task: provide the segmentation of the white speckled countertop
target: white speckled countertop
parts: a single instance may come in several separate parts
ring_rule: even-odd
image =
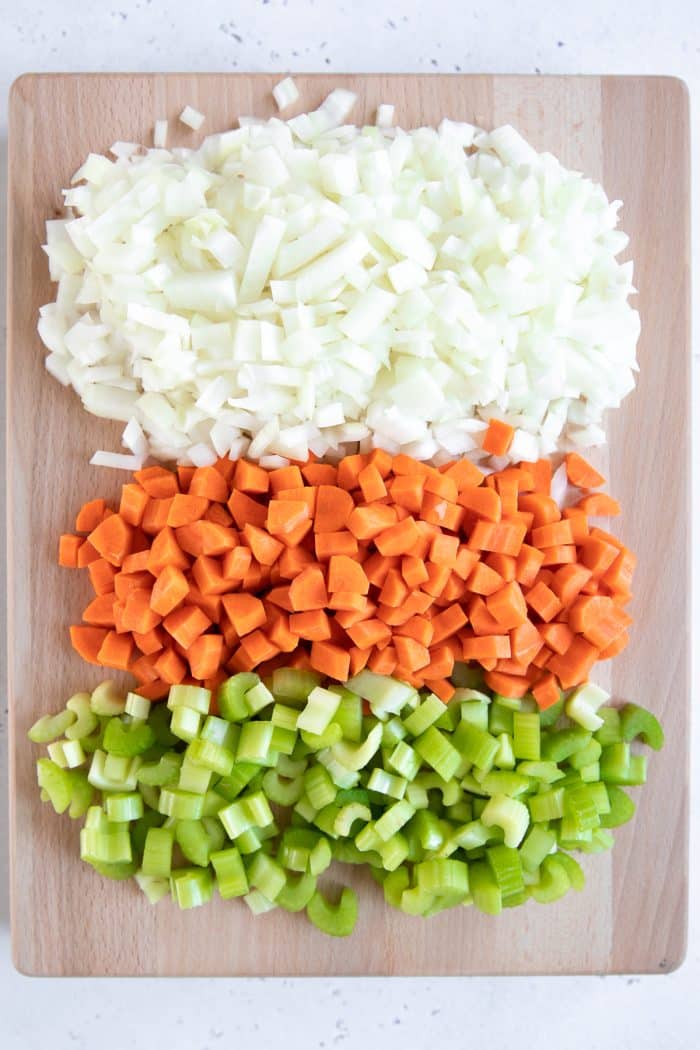
[[[194,4],[185,0],[0,0],[0,96],[5,100],[13,78],[27,71],[341,71],[672,74],[687,80],[694,106],[700,89],[700,8],[696,0],[589,0],[580,6],[547,0],[428,0],[198,0]],[[521,1045],[528,1031],[541,1046],[555,1042],[569,1050],[688,1050],[697,1045],[697,1001],[700,984],[700,910],[692,894],[688,957],[680,971],[664,977],[467,979],[228,980],[32,980],[16,975],[10,960],[7,889],[7,818],[4,805],[0,809],[0,1043],[5,1050],[65,1050],[97,1045],[103,1050],[138,1050],[155,1041],[171,1050],[211,1050],[236,1043],[266,1050],[283,1042],[287,1050],[373,1047],[460,1050],[475,1041],[491,1050]],[[694,718],[694,799],[691,835],[691,884],[699,888],[700,852],[697,788],[700,781],[700,719]],[[0,105],[0,197],[5,198],[7,143],[6,104]],[[0,778],[6,783],[6,703],[0,710]],[[4,338],[5,254],[0,255],[0,324]],[[694,113],[693,171],[699,172],[700,126]],[[0,218],[0,244],[5,245],[4,204]],[[693,257],[700,258],[696,229]],[[700,303],[696,276],[694,303]]]

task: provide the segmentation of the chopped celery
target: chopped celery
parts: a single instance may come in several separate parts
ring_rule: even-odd
[[[336,687],[331,687],[331,692],[337,691],[340,696],[340,702],[334,716],[334,721],[340,726],[343,738],[353,742],[360,742],[362,733],[362,701],[360,696],[347,689]]]
[[[325,732],[332,720],[340,704],[340,696],[336,693],[316,686],[310,693],[303,709],[299,714],[297,722],[297,729],[317,735],[321,735]],[[343,737],[340,729],[340,735],[339,739]]]
[[[353,826],[357,820],[366,823],[370,821],[373,816],[369,807],[358,802],[345,804],[337,812],[333,826],[334,834],[345,837],[349,837]]]
[[[166,816],[181,820],[198,820],[203,814],[203,796],[182,790],[178,788],[161,788],[158,804],[158,810]]]
[[[106,811],[109,820],[116,823],[129,822],[139,819],[144,813],[142,796],[138,792],[116,793],[106,797]]]
[[[98,716],[92,711],[90,694],[86,692],[79,692],[70,697],[66,704],[66,708],[74,714],[75,718],[65,731],[65,736],[70,740],[80,740],[91,735],[99,725]]]
[[[278,906],[275,902],[268,899],[258,889],[253,889],[242,898],[253,915],[258,916],[273,910]]]
[[[143,873],[148,876],[166,878],[170,875],[172,864],[172,853],[174,837],[172,829],[160,827],[149,828],[146,836],[141,867]]]
[[[284,886],[286,881],[284,870],[274,859],[268,856],[263,852],[257,852],[247,868],[247,876],[249,884],[271,901],[275,900]]]
[[[265,765],[268,761],[273,730],[272,722],[248,721],[242,726],[236,756],[236,763],[247,763],[257,765]]]
[[[533,823],[539,823],[561,818],[564,814],[564,789],[556,788],[528,797],[527,803]]]
[[[565,867],[556,860],[556,855],[546,856],[539,870],[538,881],[529,886],[529,893],[538,903],[550,903],[563,897],[571,887],[571,880]]]
[[[182,740],[189,742],[193,740],[199,735],[201,724],[201,714],[192,708],[185,706],[179,706],[174,709],[171,721],[171,730],[176,737]]]
[[[211,772],[224,777],[230,775],[234,764],[234,753],[226,747],[209,739],[201,737],[190,742],[186,752],[187,759]]]
[[[486,848],[486,860],[493,873],[503,899],[513,896],[522,892],[524,888],[523,875],[520,855],[517,849],[511,848],[505,845],[497,845]]]
[[[447,735],[432,726],[414,741],[414,749],[427,764],[432,767],[445,782],[450,781],[458,769],[461,759],[460,752],[450,741]],[[461,723],[462,727],[468,723]]]
[[[415,737],[419,737],[443,715],[446,706],[438,697],[431,693],[408,717],[403,720],[403,724],[408,733]]]
[[[214,883],[211,872],[206,868],[183,868],[171,873],[170,878],[171,895],[180,909],[187,909],[203,905],[211,899]]]
[[[147,721],[150,713],[151,703],[147,698],[132,692],[128,692],[125,703],[125,713],[135,721]]]
[[[77,721],[75,711],[65,710],[54,716],[45,715],[34,723],[28,732],[29,739],[34,743],[43,744],[56,740],[65,734],[70,727]]]
[[[343,740],[332,747],[332,754],[337,761],[348,770],[355,772],[366,766],[380,748],[382,735],[382,726],[378,723],[370,731],[364,741],[354,744]]]
[[[273,695],[263,682],[260,681],[245,693],[245,702],[250,714],[255,714],[274,703],[275,699]]]
[[[640,738],[651,748],[658,751],[663,747],[664,739],[664,734],[660,724],[653,714],[639,705],[629,703],[624,706],[620,713],[620,725],[622,740],[628,742]]]
[[[592,731],[598,730],[603,724],[603,720],[597,713],[599,708],[609,700],[609,694],[593,683],[587,682],[574,690],[566,701],[565,710],[567,715],[572,721],[576,722],[585,729]]]
[[[188,685],[175,685],[170,688],[167,705],[171,710],[183,707],[197,712],[201,715],[207,715],[210,709],[211,699],[211,692],[204,688]]]
[[[481,815],[481,822],[488,827],[495,825],[503,829],[505,845],[514,848],[520,844],[529,825],[530,817],[527,806],[515,799],[502,795],[495,795],[489,799]]]
[[[513,753],[516,758],[525,760],[538,761],[540,757],[540,722],[538,713],[526,713],[518,711],[513,714]]]
[[[481,860],[470,864],[469,870],[470,884],[470,891],[477,909],[487,914],[494,915],[499,914],[502,909],[502,895],[494,874],[489,865]]]
[[[348,936],[353,930],[357,921],[358,909],[357,898],[353,890],[348,887],[343,887],[338,904],[331,904],[318,889],[309,902],[306,909],[308,917],[313,924],[321,931],[332,936],[341,937]]]
[[[37,762],[37,779],[39,786],[47,795],[56,813],[62,813],[70,806],[72,794],[70,777],[67,771],[48,758],[40,758]]]
[[[453,734],[452,741],[459,754],[479,769],[488,770],[492,767],[499,750],[499,743],[496,738],[468,721],[462,721]]]
[[[245,869],[239,852],[234,846],[210,853],[210,858],[217,880],[217,888],[222,899],[244,896],[250,890]]]
[[[599,709],[598,715],[602,720],[602,724],[598,730],[594,734],[595,738],[603,747],[611,744],[622,742],[620,710],[612,707],[604,707]]]
[[[130,757],[143,754],[155,743],[155,736],[150,727],[146,723],[136,722],[129,724],[123,723],[119,717],[113,717],[107,724],[104,732],[103,747],[106,752],[123,757]]]
[[[332,721],[321,734],[317,734],[304,730],[299,731],[302,740],[309,748],[313,753],[333,746],[342,740],[342,731],[339,725]]]
[[[272,679],[272,692],[277,698],[301,701],[305,701],[315,687],[319,685],[321,678],[317,673],[307,670],[282,668],[274,671]]]
[[[402,799],[405,794],[407,786],[407,780],[403,777],[392,774],[383,769],[376,767],[372,771],[367,785],[370,791],[396,799]]]
[[[268,769],[263,777],[262,788],[266,796],[275,804],[286,806],[292,806],[298,801],[304,790],[304,783],[301,776],[291,779],[281,777],[276,769]]]
[[[156,904],[162,899],[170,893],[169,878],[160,878],[148,875],[142,872],[136,872],[134,876],[136,882],[151,904]]]
[[[110,716],[117,716],[124,713],[126,705],[125,697],[120,693],[115,683],[110,680],[105,680],[92,691],[90,702],[93,713],[97,715]]]
[[[164,786],[168,784],[175,784],[178,779],[183,757],[182,755],[175,752],[166,752],[156,763],[145,763],[140,766],[137,773],[138,783],[153,786]]]
[[[375,714],[399,714],[409,701],[417,696],[416,691],[410,686],[395,679],[386,677],[368,670],[363,670],[346,684],[348,688],[369,702]]]
[[[543,736],[541,747],[542,758],[549,761],[562,762],[586,746],[592,738],[591,732],[581,727],[575,727],[550,731]]]
[[[545,857],[549,854],[556,845],[556,833],[541,824],[534,824],[528,832],[520,847],[520,857],[523,870],[530,873],[537,871]]]
[[[635,810],[635,803],[622,789],[610,783],[607,787],[607,793],[609,800],[609,812],[600,814],[600,827],[607,828],[619,826],[627,822],[633,817]]]
[[[316,879],[313,875],[304,872],[293,876],[287,875],[285,879],[285,883],[276,898],[276,903],[282,908],[291,912],[299,912],[305,909],[316,891]]]
[[[217,705],[221,717],[228,721],[233,722],[243,721],[249,718],[251,713],[246,702],[246,693],[260,682],[259,676],[251,672],[241,672],[226,680],[219,688],[217,695]],[[276,689],[274,694],[279,695]]]

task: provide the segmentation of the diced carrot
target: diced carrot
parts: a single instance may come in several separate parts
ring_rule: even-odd
[[[369,463],[359,472],[358,482],[364,499],[367,503],[384,498],[387,494],[387,490],[382,475],[376,465]]]
[[[261,630],[256,630],[242,639],[239,651],[243,651],[248,658],[254,662],[254,666],[271,659],[280,651]]]
[[[393,645],[388,645],[382,650],[374,650],[371,655],[368,662],[368,668],[376,674],[388,676],[393,675],[396,669],[397,663],[396,651]]]
[[[85,609],[83,613],[83,620],[90,625],[113,628],[114,626],[114,616],[113,607],[116,600],[116,596],[114,592],[99,595],[94,598]]]
[[[358,562],[346,555],[333,555],[330,559],[328,569],[328,591],[331,593],[339,591],[355,591],[359,594],[366,595],[369,591],[369,581],[363,568]]]
[[[425,475],[405,475],[394,477],[388,486],[392,502],[396,505],[404,508],[414,515],[420,513],[424,495]]]
[[[307,526],[303,534],[311,529],[311,515],[308,503],[301,500],[286,500],[272,499],[268,504],[266,527],[269,533],[283,540],[287,537],[298,532],[300,526]]]
[[[267,614],[262,600],[252,594],[240,593],[238,594],[227,594],[222,597],[222,605],[228,617],[240,638],[257,629],[265,626],[267,622]]]
[[[408,637],[426,647],[430,646],[433,636],[433,626],[431,622],[427,617],[418,615],[412,615],[404,624],[397,626],[394,635]]]
[[[455,480],[446,473],[439,473],[439,472],[427,476],[425,481],[424,492],[433,494],[451,503],[456,503],[458,496],[458,488]]]
[[[364,649],[353,646],[348,650],[349,662],[349,671],[352,676],[356,675],[365,668],[372,652],[372,649]]]
[[[349,530],[340,530],[335,532],[316,533],[314,539],[316,557],[321,561],[326,561],[334,555],[345,555],[351,557],[356,557],[359,549],[357,540]]]
[[[362,620],[353,626],[348,628],[347,632],[354,645],[360,648],[370,648],[380,643],[391,639],[392,633],[389,627],[385,623],[378,619]]]
[[[472,593],[486,596],[494,593],[502,587],[504,582],[503,578],[492,568],[484,562],[478,562],[475,566],[467,581],[468,588]]]
[[[543,566],[554,565],[561,565],[575,563],[577,559],[576,547],[573,544],[569,545],[562,545],[544,548],[543,551]]]
[[[314,641],[311,647],[310,660],[312,668],[321,674],[340,682],[345,682],[349,678],[351,669],[351,656],[346,650],[339,646],[326,641]]]
[[[359,487],[359,475],[362,470],[367,465],[368,457],[360,454],[345,456],[338,465],[337,483],[339,487],[349,492]]]
[[[153,577],[149,572],[145,571],[130,573],[123,571],[114,575],[113,582],[113,588],[119,600],[124,602],[131,591],[135,589],[144,589],[150,591],[153,583]]]
[[[498,635],[503,633],[504,629],[502,625],[490,613],[483,599],[476,594],[471,600],[467,610],[470,623],[475,634],[479,636]]]
[[[141,528],[149,535],[157,535],[167,524],[169,513],[174,497],[168,497],[170,498],[158,499],[149,498],[142,517]]]
[[[426,595],[436,598],[442,595],[450,580],[452,574],[450,569],[445,566],[440,566],[429,562],[426,567],[428,574],[428,580],[421,586]]]
[[[225,578],[222,571],[222,562],[218,559],[203,555],[196,559],[190,572],[198,589],[203,595],[220,595],[233,589],[233,582]]]
[[[533,527],[539,527],[559,521],[562,515],[556,502],[547,495],[537,492],[520,494],[518,501],[518,509],[533,514]]]
[[[599,652],[598,660],[605,660],[615,656],[625,649],[629,642],[629,634],[625,631],[620,634],[604,649]]]
[[[544,582],[540,581],[525,594],[526,603],[546,622],[551,621],[562,608],[562,604],[556,593],[549,588]]]
[[[426,679],[425,685],[435,695],[446,704],[452,699],[456,691],[455,686],[447,679],[441,678],[439,679]]]
[[[178,465],[176,472],[177,472],[179,491],[183,493],[187,493],[192,479],[197,468],[193,466],[183,465]]]
[[[505,456],[509,449],[515,434],[514,428],[505,422],[493,418],[489,420],[489,425],[484,435],[482,446],[485,452],[495,456]]]
[[[501,498],[496,490],[483,486],[478,487],[467,487],[461,490],[458,497],[458,503],[468,511],[485,520],[496,523],[501,520],[502,513]]]
[[[297,613],[289,615],[289,630],[300,638],[310,641],[322,641],[331,639],[330,621],[324,610],[320,609]]]
[[[576,507],[568,507],[563,510],[562,515],[564,519],[570,521],[573,542],[579,547],[589,535],[589,530],[587,517],[584,511]]]
[[[300,488],[304,487],[304,479],[299,467],[295,465],[279,468],[271,471],[269,475],[270,487],[272,494],[275,495],[282,490],[296,488]]]
[[[397,525],[397,513],[394,507],[376,503],[368,505],[355,507],[344,522],[357,540],[373,540],[389,528]]]
[[[371,584],[378,587],[382,586],[390,569],[399,567],[400,561],[399,557],[388,558],[384,557],[378,553],[373,553],[363,564],[364,570]]]
[[[529,473],[533,479],[534,489],[535,492],[549,495],[552,475],[552,467],[551,460],[547,458],[536,461],[522,461],[518,465]]]
[[[544,549],[562,545],[568,545],[574,542],[572,527],[570,520],[562,519],[556,522],[533,528],[531,534],[531,544],[539,549]]]
[[[385,529],[374,537],[374,544],[381,555],[385,557],[399,556],[409,553],[419,538],[419,532],[414,518],[410,516]]]
[[[148,571],[149,551],[150,548],[128,555],[124,560],[120,569],[123,574],[133,574]]]
[[[250,548],[254,557],[259,564],[268,566],[273,564],[280,556],[284,549],[284,544],[271,536],[264,529],[248,524],[243,527],[243,536],[245,541]]]
[[[422,675],[427,679],[437,679],[449,677],[453,672],[455,660],[455,656],[451,647],[447,644],[439,644],[437,645],[432,645],[429,650],[430,656],[430,662],[421,671]]]
[[[187,650],[187,657],[191,672],[194,678],[201,681],[215,674],[220,665],[223,649],[223,639],[221,635],[209,634],[201,634]]]
[[[557,703],[559,701],[561,693],[555,677],[551,672],[547,672],[541,677],[533,688],[532,693],[540,710],[545,710]]]
[[[467,587],[465,582],[456,573],[451,572],[448,580],[436,601],[436,604],[447,602],[452,603],[460,600],[467,594]]]
[[[149,496],[155,499],[163,499],[171,497],[178,493],[179,489],[177,475],[171,471],[161,466],[151,466],[135,472],[134,477],[145,490]]]
[[[463,659],[479,661],[485,659],[508,659],[511,655],[511,644],[509,635],[499,635],[465,636],[461,640]]]
[[[294,612],[326,608],[328,602],[328,595],[322,570],[317,566],[311,566],[294,578],[289,586],[289,599]]]
[[[209,506],[208,499],[195,495],[178,493],[173,498],[168,511],[167,524],[174,529],[183,526],[188,526],[202,518]]]
[[[455,482],[457,489],[460,494],[464,489],[474,487],[480,485],[483,481],[484,475],[469,459],[463,458],[445,465],[440,468],[440,472],[444,474]]]
[[[171,613],[164,619],[163,626],[171,636],[184,650],[188,650],[194,641],[213,623],[198,606],[192,605],[186,605]]]
[[[231,486],[236,464],[236,460],[232,460],[228,457],[219,457],[216,462],[211,466],[220,473],[230,487]]]
[[[364,608],[358,609],[341,609],[337,610],[332,624],[342,627],[345,631],[361,622],[372,618],[377,612],[377,606],[373,603],[368,602]],[[333,608],[333,599],[337,596],[333,596],[328,607]]]
[[[338,591],[329,595],[328,608],[332,610],[363,612],[367,609],[369,603],[367,598],[355,591]]]
[[[548,670],[557,676],[563,689],[567,689],[586,681],[589,673],[599,656],[599,650],[580,636],[575,636],[565,653],[561,655],[555,654],[548,663]]]
[[[182,571],[175,566],[169,565],[164,568],[153,585],[150,600],[150,605],[153,610],[162,617],[167,615],[174,610],[187,595],[189,590],[189,584]]]
[[[411,555],[406,555],[401,560],[401,574],[405,582],[409,588],[419,587],[423,583],[429,579],[429,577],[425,562],[421,559]]]
[[[601,581],[613,592],[626,595],[631,593],[631,588],[634,571],[636,564],[636,558],[629,549],[620,552],[611,565],[601,577]]]
[[[466,513],[464,509],[453,502],[447,500],[443,497],[426,491],[422,502],[420,516],[424,521],[450,531],[458,532],[465,518]]]
[[[124,601],[124,607],[122,615],[122,625],[126,630],[143,634],[158,626],[161,621],[161,616],[151,608],[150,603],[151,593],[150,589],[135,588],[130,590]]]
[[[308,462],[302,469],[302,473],[304,478],[308,484],[313,486],[328,485],[335,486],[337,481],[337,468],[331,464],[327,464]]]
[[[152,656],[146,655],[142,655],[131,663],[130,671],[136,678],[140,685],[144,685],[151,682],[158,680],[158,674],[155,669],[154,665],[155,661]]]
[[[258,495],[263,495],[268,492],[270,484],[270,475],[265,469],[247,460],[241,459],[236,464],[233,479],[234,486],[242,492]]]
[[[204,515],[204,520],[223,527],[230,528],[233,524],[233,519],[230,513],[225,506],[219,503],[211,503]]]
[[[230,581],[240,582],[244,579],[250,568],[252,563],[252,553],[249,548],[242,546],[236,546],[224,555],[222,563],[222,575],[225,580]]]
[[[589,517],[610,517],[619,515],[622,511],[619,502],[608,495],[604,493],[594,493],[583,498],[575,505],[579,508]]]
[[[592,489],[597,488],[605,484],[605,478],[588,463],[580,454],[573,452],[566,455],[565,460],[567,477],[571,485],[585,489]]]
[[[393,641],[399,666],[411,672],[416,671],[424,667],[430,663],[430,654],[427,647],[415,640],[407,636],[395,635]]]
[[[403,604],[408,596],[409,590],[399,570],[395,569],[391,569],[388,573],[380,591],[378,601],[393,608],[398,608]]]
[[[433,633],[431,645],[436,645],[455,634],[467,623],[467,617],[461,606],[455,603],[448,607],[432,618],[432,622]]]
[[[280,557],[273,567],[271,571],[279,571],[279,580],[291,580],[302,572],[305,568],[317,564],[311,552],[301,546],[285,548]]]
[[[90,533],[88,541],[101,557],[113,565],[119,566],[126,556],[130,553],[133,534],[133,528],[118,515],[114,514],[105,519],[94,529]]]
[[[573,632],[567,624],[559,622],[553,622],[549,624],[538,625],[538,630],[546,645],[555,653],[562,656],[569,648],[573,640],[574,636]]]
[[[76,518],[75,524],[75,528],[77,532],[89,533],[96,529],[99,524],[104,520],[106,504],[104,499],[98,498],[87,502],[82,506]]]
[[[493,476],[496,484],[496,488],[501,500],[502,514],[504,518],[509,518],[517,512],[518,508],[518,495],[520,487],[520,472],[514,469],[501,471]]]
[[[604,650],[616,640],[632,622],[632,618],[618,605],[613,602],[611,598],[603,596],[580,596],[571,607],[569,615],[569,625],[574,632],[581,634],[597,649]]]
[[[266,596],[266,602],[275,606],[288,612],[294,611],[293,607],[291,603],[290,590],[290,586],[278,586],[270,590]]]
[[[97,655],[97,662],[103,665],[124,671],[128,670],[134,646],[133,640],[130,634],[119,634],[114,631],[107,631]]]
[[[584,542],[581,547],[580,560],[585,567],[590,570],[594,577],[602,577],[615,561],[619,553],[618,547],[595,535],[591,534]]]
[[[215,502],[225,503],[229,497],[229,486],[219,470],[212,466],[197,467],[193,472],[188,489],[189,495]]]
[[[476,522],[470,534],[468,544],[471,549],[482,550],[514,556],[518,555],[527,531],[525,526],[518,523],[507,522],[503,521],[497,524],[480,520]]]
[[[236,530],[206,520],[199,520],[188,524],[182,525],[175,530],[176,541],[184,552],[196,557],[201,555],[216,556],[224,554],[237,546],[239,538]]]
[[[152,701],[161,700],[169,694],[170,685],[161,679],[138,686],[134,691],[138,694]]]
[[[466,581],[471,573],[473,568],[479,560],[479,556],[478,552],[470,550],[465,544],[461,544],[459,549],[454,568],[454,572],[458,575],[461,580]]]
[[[60,536],[59,545],[59,551],[58,564],[63,567],[75,568],[78,567],[78,556],[80,548],[84,542],[83,538],[72,534],[64,534]]]
[[[511,581],[486,598],[486,606],[489,613],[498,623],[502,630],[511,630],[527,620],[527,609],[521,589],[517,582]]]
[[[494,671],[487,671],[484,677],[485,682],[489,688],[500,695],[513,698],[521,698],[528,692],[530,685],[527,678]]]
[[[542,648],[544,643],[535,625],[529,620],[510,630],[511,655],[513,659],[519,661],[527,666]]]
[[[443,534],[435,535],[430,548],[429,560],[435,564],[448,567],[454,570],[460,545],[458,536],[451,536]]]
[[[70,630],[70,636],[72,645],[75,650],[85,661],[95,664],[100,664],[98,655],[108,631],[103,628],[81,625],[71,625]]]
[[[163,635],[160,629],[156,627],[145,633],[133,632],[134,641],[139,650],[145,655],[151,655],[159,651],[163,648]]]
[[[106,560],[99,558],[89,564],[88,568],[88,572],[94,592],[98,595],[108,593],[114,590],[114,579],[117,571],[115,567],[109,564]]]
[[[500,577],[507,582],[516,579],[516,573],[517,561],[515,557],[498,553],[490,553],[485,560],[485,564],[490,568],[497,572]]]
[[[583,565],[577,564],[570,564],[560,567],[554,574],[551,581],[551,588],[564,607],[569,607],[583,587],[591,578],[591,571]]]
[[[155,576],[159,576],[166,566],[172,565],[183,570],[188,569],[190,564],[189,559],[179,545],[174,531],[166,525],[154,539],[148,557],[148,570]]]
[[[153,665],[154,671],[158,674],[159,678],[171,685],[177,685],[181,683],[185,677],[187,672],[187,665],[185,662],[173,648],[167,648],[158,656]]]
[[[294,651],[300,642],[298,636],[292,633],[289,628],[289,617],[272,606],[268,611],[268,620],[267,635],[271,643],[278,648],[281,653],[289,653]],[[275,615],[272,614],[273,609]]]
[[[236,488],[231,494],[227,505],[238,528],[242,530],[247,523],[261,528],[265,525],[267,510],[265,506]]]

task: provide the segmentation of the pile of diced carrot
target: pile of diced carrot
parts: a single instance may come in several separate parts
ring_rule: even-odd
[[[453,693],[450,677],[457,660],[481,664],[489,688],[515,698],[531,691],[543,709],[558,698],[559,690],[585,682],[595,662],[612,656],[626,646],[634,557],[617,538],[589,523],[589,518],[617,513],[620,507],[607,495],[590,493],[562,512],[550,495],[551,462],[523,463],[486,476],[465,459],[435,469],[406,456],[377,451],[345,457],[337,466],[315,462],[268,471],[249,461],[220,460],[211,467],[147,467],[124,486],[117,513],[98,498],[85,505],[77,516],[76,533],[61,536],[59,564],[87,568],[95,595],[83,613],[84,624],[70,628],[73,646],[88,661],[134,673],[142,695],[158,699],[174,684],[195,680],[213,687],[231,672],[256,669],[263,674],[281,665],[311,668],[341,683],[364,667],[430,688],[446,701]],[[578,454],[567,456],[569,482],[588,491],[604,481]]]

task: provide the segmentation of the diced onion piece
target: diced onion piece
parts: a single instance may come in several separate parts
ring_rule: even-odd
[[[204,114],[187,104],[179,115],[179,121],[194,130],[198,130],[204,122],[205,118]]]
[[[153,135],[153,144],[155,148],[166,148],[168,129],[168,121],[164,119],[159,119],[155,121]]]
[[[296,84],[291,76],[285,78],[273,87],[272,91],[273,97],[279,110],[281,111],[293,104],[299,97],[299,92]]]
[[[376,118],[376,126],[383,128],[388,128],[393,124],[395,109],[394,105],[390,104],[381,104],[377,107]]]

